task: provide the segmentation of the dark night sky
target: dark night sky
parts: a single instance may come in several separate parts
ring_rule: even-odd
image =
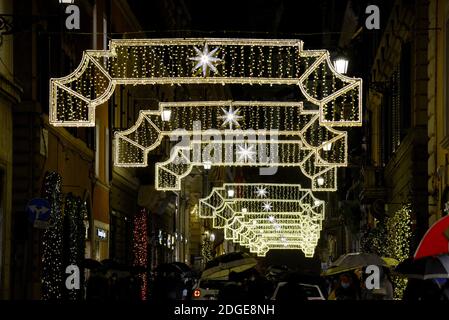
[[[194,31],[188,36],[233,37],[274,38],[299,38],[307,42],[308,47],[319,47],[322,41],[323,21],[328,25],[331,32],[339,32],[346,4],[346,0],[334,0],[334,7],[327,7],[322,4],[332,2],[328,0],[315,0],[311,1],[293,0],[231,0],[221,1],[185,0],[184,3],[190,17],[189,25],[176,27],[175,29],[190,30]],[[130,3],[145,30],[152,30],[159,31],[162,36],[167,34],[168,28],[163,18],[159,13],[164,11],[164,0],[143,1],[139,0],[131,0]],[[173,0],[176,10],[181,15],[185,15],[179,0]],[[336,35],[334,42],[338,41],[338,35]],[[305,34],[315,33],[313,36]]]

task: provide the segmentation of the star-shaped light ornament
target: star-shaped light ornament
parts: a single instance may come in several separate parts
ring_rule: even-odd
[[[254,145],[248,146],[247,144],[243,145],[245,146],[237,145],[238,149],[238,151],[236,151],[237,157],[237,162],[243,162],[245,163],[249,161],[252,162],[256,161],[255,160],[256,151],[254,149]]]
[[[272,210],[272,204],[269,202],[265,202],[264,204],[263,202],[262,209],[267,212]]]
[[[238,121],[242,119],[244,117],[239,115],[240,109],[238,108],[234,110],[233,106],[230,106],[228,110],[221,108],[223,112],[223,115],[218,117],[219,118],[223,120],[222,127],[229,125],[229,127],[232,131],[234,125],[237,129],[240,125]]]
[[[222,60],[223,59],[218,58],[215,56],[218,52],[219,47],[216,48],[209,52],[208,45],[206,44],[203,49],[202,51],[195,46],[194,48],[195,52],[196,50],[197,56],[188,58],[191,60],[196,61],[197,61],[196,65],[195,65],[192,70],[194,73],[197,69],[201,69],[202,73],[205,78],[208,73],[209,69],[216,73],[218,72],[215,65],[218,62]]]
[[[257,197],[262,198],[266,198],[267,196],[267,188],[265,187],[259,187],[258,189],[257,187],[256,193]]]

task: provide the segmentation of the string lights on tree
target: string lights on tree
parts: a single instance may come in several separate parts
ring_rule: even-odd
[[[51,211],[49,221],[49,228],[45,229],[43,236],[42,272],[42,298],[45,300],[54,300],[62,298],[63,286],[63,279],[64,269],[62,264],[63,256],[63,224],[61,191],[62,181],[61,176],[55,172],[48,172],[44,179],[44,198],[48,200],[51,207]]]
[[[146,209],[142,208],[139,212],[134,215],[133,220],[133,258],[134,256],[133,266],[140,268],[148,268],[148,252],[149,248],[148,229],[148,220],[147,213]],[[142,300],[146,300],[148,292],[148,275],[145,270],[138,275],[140,279],[141,284],[141,288],[140,295]]]

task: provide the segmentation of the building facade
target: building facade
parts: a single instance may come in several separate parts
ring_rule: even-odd
[[[428,197],[429,225],[449,213],[449,110],[449,97],[447,88],[449,81],[449,4],[447,1],[435,0],[431,0],[428,7],[429,23],[429,41],[427,54],[428,56],[428,109],[427,113],[428,121]]]

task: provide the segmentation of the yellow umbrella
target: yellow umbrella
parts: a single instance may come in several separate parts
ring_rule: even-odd
[[[396,267],[399,263],[399,261],[393,258],[387,257],[382,257],[382,258],[389,268],[391,268]]]
[[[230,272],[234,272],[239,273],[247,270],[252,268],[257,265],[257,260],[253,258],[245,258],[225,263],[221,263],[217,266],[204,270],[201,276],[202,279],[215,280],[227,280]]]

